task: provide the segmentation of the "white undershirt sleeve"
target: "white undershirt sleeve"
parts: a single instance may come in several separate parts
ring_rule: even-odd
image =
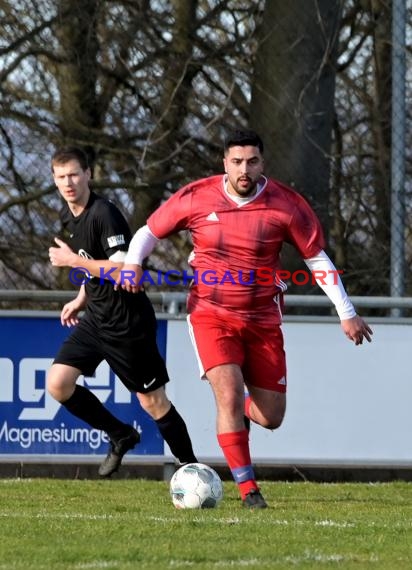
[[[322,250],[314,257],[304,260],[306,264],[312,273],[315,280],[334,305],[340,319],[343,320],[356,316],[356,311],[348,296],[338,273],[333,263],[325,252]]]
[[[128,251],[125,260],[125,264],[135,264],[142,265],[144,259],[150,255],[159,240],[151,231],[147,225],[140,228],[135,234],[130,242]]]
[[[125,257],[126,257],[126,253],[127,252],[119,250],[109,257],[109,261],[110,260],[116,263],[124,263]]]

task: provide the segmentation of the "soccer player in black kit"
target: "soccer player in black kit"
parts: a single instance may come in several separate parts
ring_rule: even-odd
[[[112,281],[101,277],[109,274],[114,280],[122,267],[131,237],[131,233],[126,220],[114,204],[89,189],[91,174],[86,153],[76,147],[57,149],[52,158],[52,171],[55,184],[65,202],[62,213],[65,241],[55,237],[56,246],[49,249],[49,256],[53,267],[83,267],[90,276],[80,288],[76,298],[64,305],[61,314],[62,326],[76,326],[60,348],[47,377],[47,388],[50,394],[70,412],[94,428],[106,432],[110,440],[109,453],[99,468],[100,477],[108,477],[119,468],[124,454],[140,442],[140,435],[132,426],[124,423],[114,416],[90,390],[75,383],[80,375],[91,376],[101,361],[105,360],[128,389],[136,394],[142,407],[155,421],[162,436],[180,463],[196,462],[186,424],[166,395],[165,386],[169,379],[164,361],[159,352],[156,341],[156,319],[151,303],[143,290],[136,295],[122,290],[114,290]],[[84,310],[84,315],[80,320],[77,315]]]

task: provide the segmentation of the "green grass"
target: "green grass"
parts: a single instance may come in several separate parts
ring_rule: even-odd
[[[75,481],[42,479],[22,480],[0,480],[0,570],[64,570],[97,569],[115,570],[146,569],[173,569],[218,570],[227,568],[238,569],[345,569],[408,570],[412,569],[412,485],[407,483],[363,484],[335,484],[262,482],[262,490],[271,508],[261,511],[248,511],[242,508],[234,484],[225,481],[225,498],[217,509],[178,511],[171,505],[166,482],[141,480]]]

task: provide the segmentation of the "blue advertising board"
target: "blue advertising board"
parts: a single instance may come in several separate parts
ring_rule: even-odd
[[[61,344],[70,331],[61,325],[59,316],[52,317],[34,316],[0,316],[0,455],[40,455],[106,455],[108,446],[108,438],[102,431],[93,429],[69,413],[47,393],[45,386],[46,375]],[[140,406],[136,396],[128,391],[106,363],[102,362],[92,378],[81,376],[78,382],[91,390],[119,419],[134,426],[141,433],[141,443],[127,455],[164,455],[164,445],[155,423]],[[158,343],[160,351],[165,358],[166,348],[167,321],[158,320]]]

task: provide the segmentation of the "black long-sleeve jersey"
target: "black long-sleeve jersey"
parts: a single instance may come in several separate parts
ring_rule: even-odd
[[[84,317],[99,329],[99,333],[106,337],[121,336],[125,335],[129,337],[138,336],[144,331],[148,333],[151,328],[155,331],[156,325],[155,316],[151,303],[144,292],[134,294],[121,290],[114,291],[114,280],[111,274],[105,271],[102,266],[99,277],[86,278],[85,288],[87,295],[87,305]],[[61,215],[64,231],[63,239],[79,256],[90,259],[101,260],[108,259],[118,251],[127,251],[132,236],[131,231],[124,217],[116,206],[108,200],[92,192],[87,205],[83,212],[77,217],[72,214],[67,204],[64,205]]]

